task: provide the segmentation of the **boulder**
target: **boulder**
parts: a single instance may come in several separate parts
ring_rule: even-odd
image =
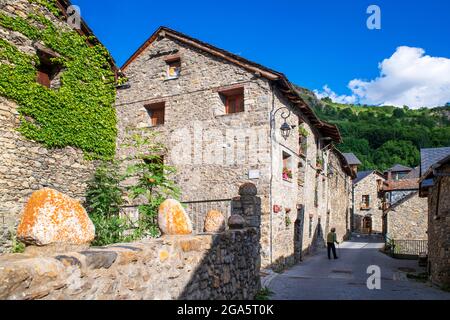
[[[177,200],[171,199],[167,199],[159,206],[158,221],[159,227],[162,233],[168,235],[186,235],[191,234],[193,230],[192,223],[188,215],[183,207]]]
[[[95,227],[84,209],[78,201],[53,189],[45,188],[33,193],[25,206],[17,232],[17,238],[24,243],[32,245],[43,246],[59,244],[64,245],[86,245],[93,241],[95,234]]]
[[[223,232],[225,229],[225,223],[226,223],[224,215],[220,212],[215,210],[210,210],[207,214],[205,218],[204,227],[204,231],[210,233],[214,233]]]

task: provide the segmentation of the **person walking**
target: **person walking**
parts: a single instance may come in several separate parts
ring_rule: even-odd
[[[335,243],[339,244],[338,240],[337,242],[336,229],[334,228],[333,227],[329,233],[328,232],[327,239],[327,245],[328,259],[331,259],[331,250],[333,253],[334,259],[338,259],[337,255],[336,254],[336,250]]]

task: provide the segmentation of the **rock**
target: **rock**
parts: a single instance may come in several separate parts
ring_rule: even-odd
[[[225,219],[224,215],[220,212],[215,210],[210,210],[206,216],[204,226],[204,230],[205,232],[214,233],[223,232],[225,229]]]
[[[17,238],[24,243],[40,246],[52,244],[66,244],[81,245],[90,243],[95,238],[95,228],[92,222],[89,218],[85,210],[78,201],[52,189],[44,188],[44,189],[34,192],[25,207],[17,232]]]
[[[230,229],[242,229],[245,227],[246,223],[245,219],[240,215],[236,214],[232,215],[231,215],[228,221],[228,225]]]
[[[239,187],[239,195],[244,196],[256,196],[257,194],[257,190],[256,186],[252,183],[245,183]]]
[[[84,251],[80,253],[85,256],[86,256],[86,263],[89,268],[93,269],[97,269],[104,268],[106,269],[110,268],[117,258],[117,253],[112,251],[94,251],[90,250],[92,251]]]
[[[179,202],[173,199],[168,199],[162,203],[159,208],[158,221],[159,227],[162,233],[168,235],[187,235],[192,233],[192,223],[188,215],[182,206]]]

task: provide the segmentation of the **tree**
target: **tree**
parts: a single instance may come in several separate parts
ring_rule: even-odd
[[[381,170],[385,170],[389,168],[398,163],[408,166],[413,167],[418,166],[420,157],[419,151],[410,141],[398,140],[389,140],[380,147],[376,151],[373,158],[375,163]]]
[[[138,206],[140,216],[138,225],[134,232],[136,237],[149,236],[155,237],[159,235],[159,231],[157,223],[157,217],[158,209],[161,203],[168,198],[178,198],[180,193],[179,189],[173,181],[169,177],[175,173],[175,168],[164,165],[163,154],[167,151],[163,144],[157,142],[157,133],[149,130],[142,130],[139,132],[131,135],[128,142],[123,145],[129,147],[133,150],[126,160],[130,162],[126,170],[125,178],[136,181],[127,187],[129,199],[133,199],[141,198],[144,203]]]
[[[406,114],[404,110],[399,108],[396,108],[393,112],[393,116],[396,118],[403,118]]]

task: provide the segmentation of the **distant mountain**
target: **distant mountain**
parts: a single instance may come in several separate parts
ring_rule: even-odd
[[[388,106],[351,105],[335,103],[328,98],[319,100],[312,91],[297,86],[297,89],[303,98],[321,119],[337,125],[342,135],[344,142],[336,147],[344,152],[354,152],[363,164],[361,170],[376,169],[383,171],[398,163],[411,167],[418,166],[420,159],[419,148],[444,147],[450,146],[450,105],[429,109],[425,108],[412,110],[407,107],[399,108]]]

